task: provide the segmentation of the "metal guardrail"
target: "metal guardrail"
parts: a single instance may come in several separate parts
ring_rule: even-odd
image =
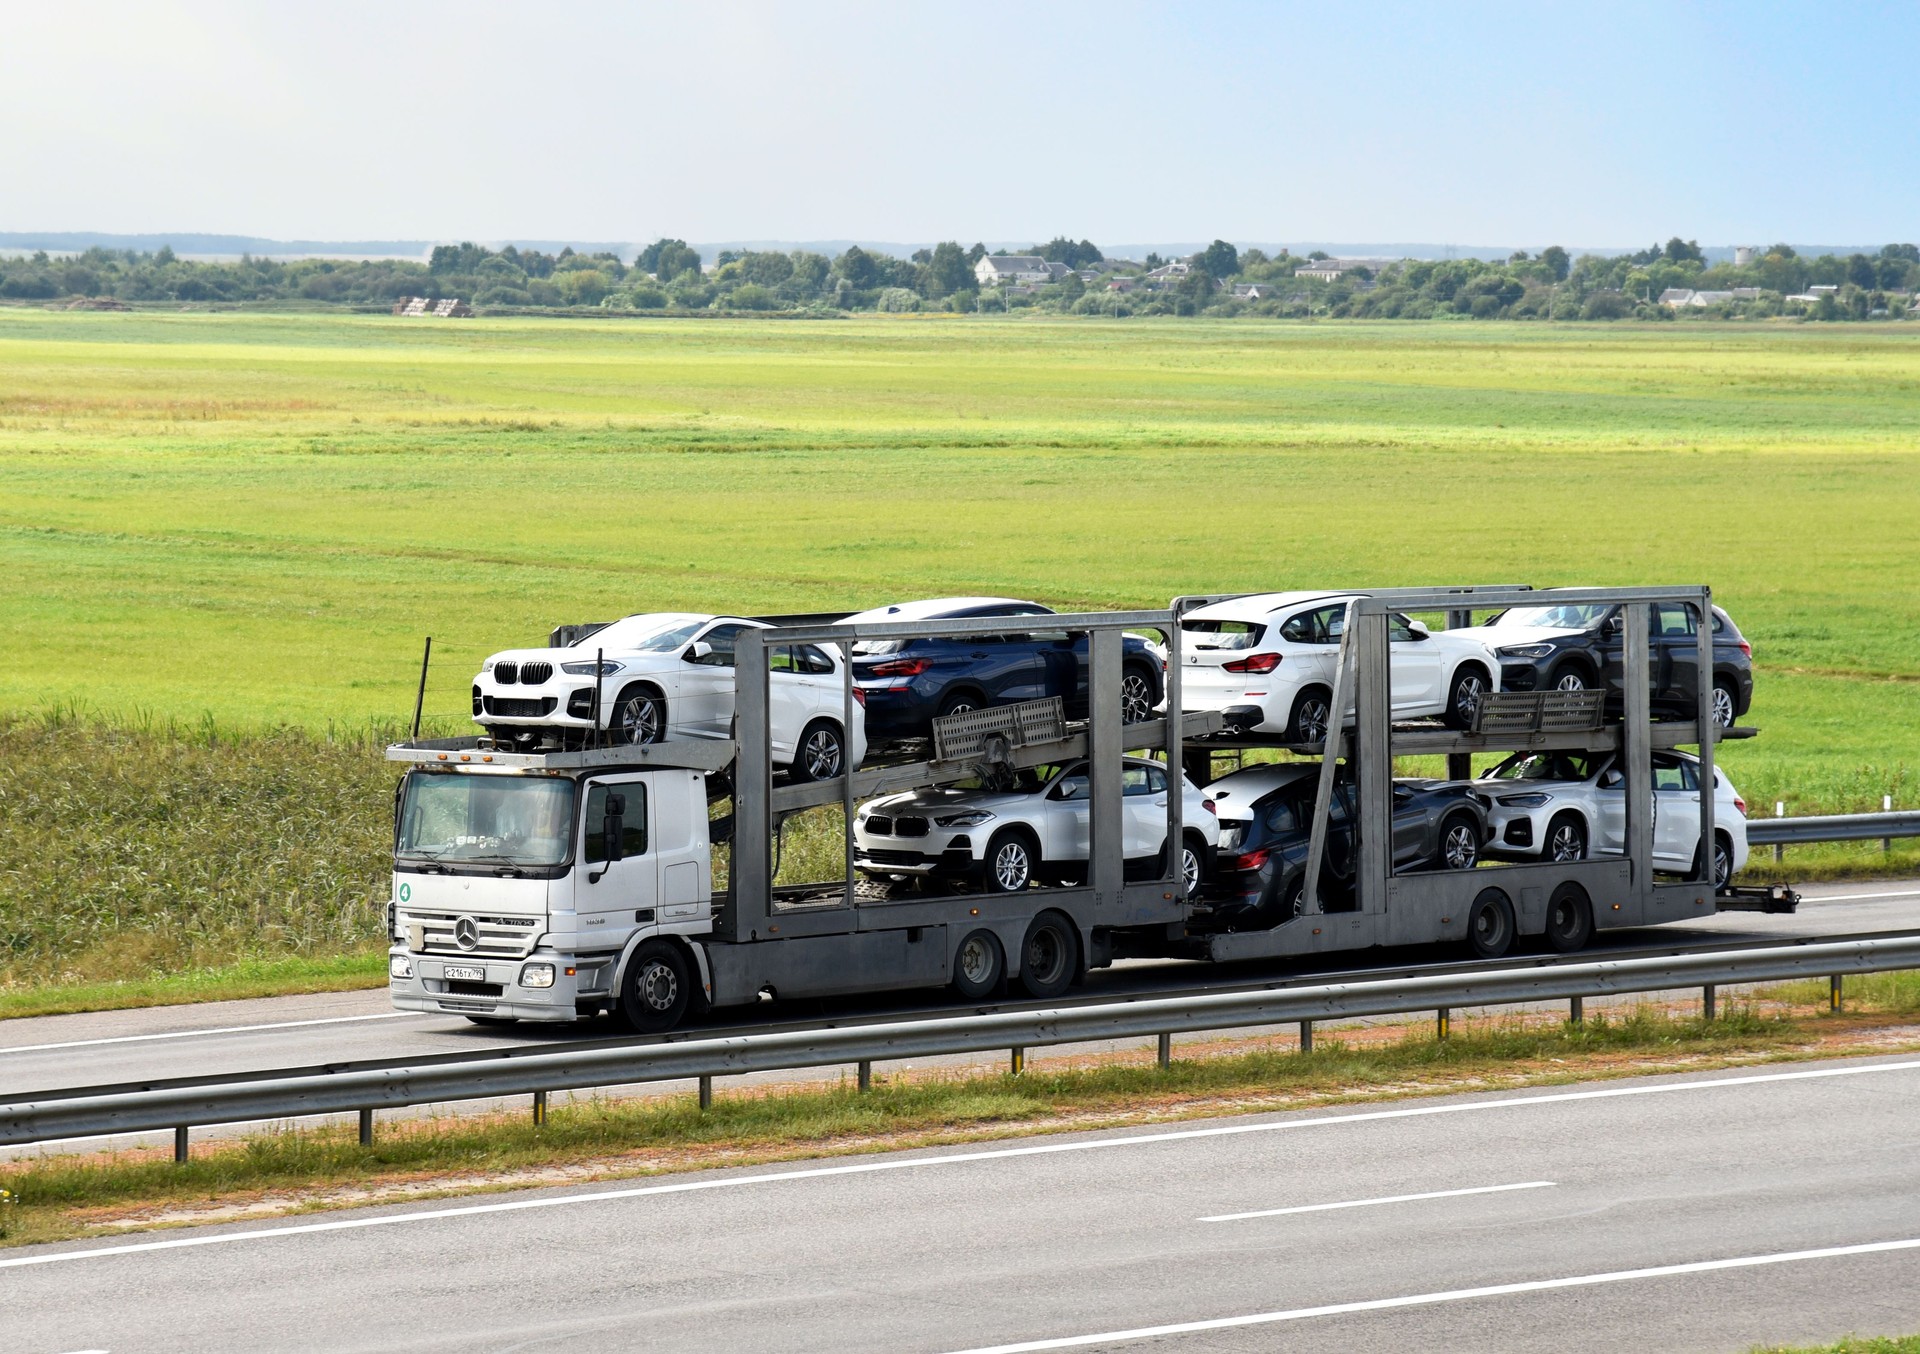
[[[1894,811],[1890,812],[1798,817],[1749,818],[1747,825],[1747,838],[1750,846],[1789,845],[1920,836],[1920,811]]]
[[[1444,1037],[1452,1009],[1569,999],[1576,1020],[1585,997],[1702,987],[1710,1018],[1718,985],[1829,977],[1833,1008],[1838,1009],[1843,975],[1920,968],[1920,934],[1736,950],[1314,985],[823,1029],[791,1030],[583,1049],[502,1059],[430,1059],[416,1063],[278,1077],[272,1074],[100,1091],[83,1088],[0,1102],[0,1146],[174,1129],[177,1157],[184,1158],[189,1127],[358,1112],[363,1140],[370,1140],[373,1111],[460,1100],[532,1095],[541,1120],[549,1093],[698,1077],[704,1106],[714,1077],[855,1063],[866,1086],[871,1062],[1009,1049],[1017,1072],[1029,1047],[1156,1036],[1163,1065],[1174,1034],[1301,1022],[1303,1047],[1311,1047],[1312,1021],[1435,1011]]]

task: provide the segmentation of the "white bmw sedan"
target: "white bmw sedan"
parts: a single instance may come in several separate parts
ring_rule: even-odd
[[[510,650],[490,656],[472,682],[472,718],[501,741],[530,742],[556,733],[563,742],[578,745],[597,727],[610,742],[639,744],[678,739],[730,737],[735,709],[735,644],[742,631],[769,626],[743,618],[684,613],[649,613],[630,616],[591,633],[570,647]],[[861,763],[866,751],[863,708],[856,688],[852,729],[843,728],[843,657],[834,646],[806,644],[780,647],[771,653],[770,716],[773,761],[796,779],[825,780]],[[595,659],[600,663],[596,722]]]
[[[1331,719],[1331,701],[1347,607],[1355,595],[1296,592],[1245,596],[1196,608],[1181,617],[1181,704],[1188,711],[1220,710],[1242,731],[1276,734],[1293,743],[1318,743],[1324,738]],[[1394,719],[1440,716],[1453,727],[1467,728],[1484,696],[1498,689],[1499,666],[1484,641],[1446,631],[1429,632],[1424,624],[1396,615],[1389,618],[1391,707]]]
[[[1484,854],[1497,859],[1564,861],[1625,853],[1625,780],[1615,755],[1574,752],[1519,752],[1488,770],[1474,784],[1489,803],[1489,838]],[[1700,845],[1698,761],[1692,754],[1663,751],[1652,753],[1654,817],[1653,868],[1664,873],[1691,873]],[[1748,860],[1745,803],[1719,767],[1715,767],[1715,888],[1724,888]]]
[[[932,789],[879,798],[861,807],[855,821],[856,865],[865,873],[886,877],[939,874],[967,879],[992,892],[1018,892],[1038,881],[1059,883],[1082,877],[1089,854],[1090,783],[1085,762],[1018,771],[1008,789]],[[1168,777],[1164,763],[1129,757],[1122,770],[1122,815],[1126,860],[1137,863],[1162,861],[1167,837]],[[1190,893],[1198,890],[1209,872],[1220,832],[1211,800],[1182,775],[1183,870]]]

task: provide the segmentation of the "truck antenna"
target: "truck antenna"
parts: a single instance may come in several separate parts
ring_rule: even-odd
[[[420,734],[425,689],[431,652],[432,641],[430,634],[425,640],[420,678],[416,698],[416,705],[412,725],[412,739],[417,741]]]

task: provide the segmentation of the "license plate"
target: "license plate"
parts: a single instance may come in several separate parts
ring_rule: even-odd
[[[471,981],[478,982],[485,981],[486,973],[484,968],[478,966],[446,965],[443,970],[444,979],[451,981]]]

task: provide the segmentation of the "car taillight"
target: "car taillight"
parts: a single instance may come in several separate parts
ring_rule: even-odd
[[[1254,871],[1263,867],[1269,859],[1270,855],[1269,850],[1264,848],[1240,855],[1235,861],[1234,869],[1244,871]]]
[[[1743,798],[1736,795],[1734,799],[1735,806],[1741,816],[1745,817],[1747,814],[1747,805]]]
[[[921,675],[929,668],[929,660],[915,658],[888,661],[876,665],[869,670],[869,675],[883,677],[911,677]]]
[[[855,687],[852,691],[853,698],[857,704],[864,708],[867,702],[867,693],[863,688]]]
[[[1217,817],[1217,807],[1214,801],[1210,798],[1203,798],[1202,806],[1205,811]]]
[[[1749,641],[1743,638],[1737,643],[1745,656],[1751,659],[1752,655],[1752,647]]]
[[[1277,653],[1260,653],[1238,660],[1229,661],[1223,664],[1223,670],[1231,672],[1264,674],[1272,672],[1281,664],[1282,656]]]

